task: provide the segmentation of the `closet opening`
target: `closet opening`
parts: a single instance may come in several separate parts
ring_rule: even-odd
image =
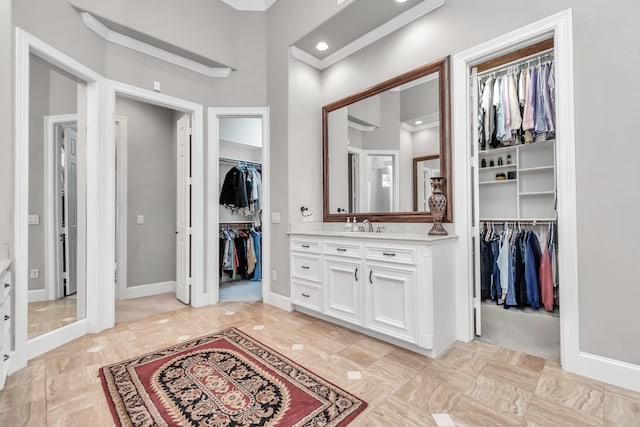
[[[548,38],[472,66],[470,89],[473,99],[473,134],[470,157],[473,206],[472,210],[475,332],[477,340],[556,361],[560,360],[560,294],[558,237],[557,184],[558,168],[556,150],[557,140],[563,137],[556,133],[556,125],[554,39]]]
[[[118,94],[115,99],[116,203],[116,298],[115,323],[135,320],[183,308],[190,303],[191,254],[192,250],[190,230],[191,226],[191,114]]]
[[[223,116],[218,118],[218,191],[216,197],[218,204],[218,247],[217,272],[219,301],[262,301],[263,297],[263,238],[262,238],[264,198],[265,187],[263,183],[263,148],[264,120],[262,116]]]

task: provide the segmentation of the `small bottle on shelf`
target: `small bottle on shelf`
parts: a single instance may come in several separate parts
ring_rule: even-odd
[[[497,162],[498,166],[502,166],[503,165],[503,161],[502,157],[499,157]]]
[[[483,158],[481,161],[481,168],[485,168],[487,166],[486,159]]]
[[[511,165],[512,163],[512,159],[510,154],[508,154],[507,157],[507,165]]]

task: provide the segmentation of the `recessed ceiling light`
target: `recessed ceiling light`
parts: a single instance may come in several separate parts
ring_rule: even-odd
[[[416,122],[415,120],[415,125],[421,125],[423,122],[424,121],[418,120]]]
[[[316,44],[316,49],[319,51],[324,51],[328,49],[329,47],[328,43],[324,42],[325,41],[321,41]]]
[[[403,3],[407,1],[408,0],[395,0],[395,2],[399,3]]]

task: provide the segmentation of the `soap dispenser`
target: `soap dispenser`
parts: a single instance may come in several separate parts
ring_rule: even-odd
[[[345,231],[351,231],[352,225],[351,227],[350,217],[347,217],[346,220],[345,227]]]
[[[352,227],[351,231],[357,232],[358,230],[358,226],[356,217],[353,217]]]

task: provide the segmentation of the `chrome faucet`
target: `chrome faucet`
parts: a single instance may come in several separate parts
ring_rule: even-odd
[[[373,226],[371,222],[367,219],[366,219],[362,222],[363,226],[368,223],[369,232],[374,232]]]

